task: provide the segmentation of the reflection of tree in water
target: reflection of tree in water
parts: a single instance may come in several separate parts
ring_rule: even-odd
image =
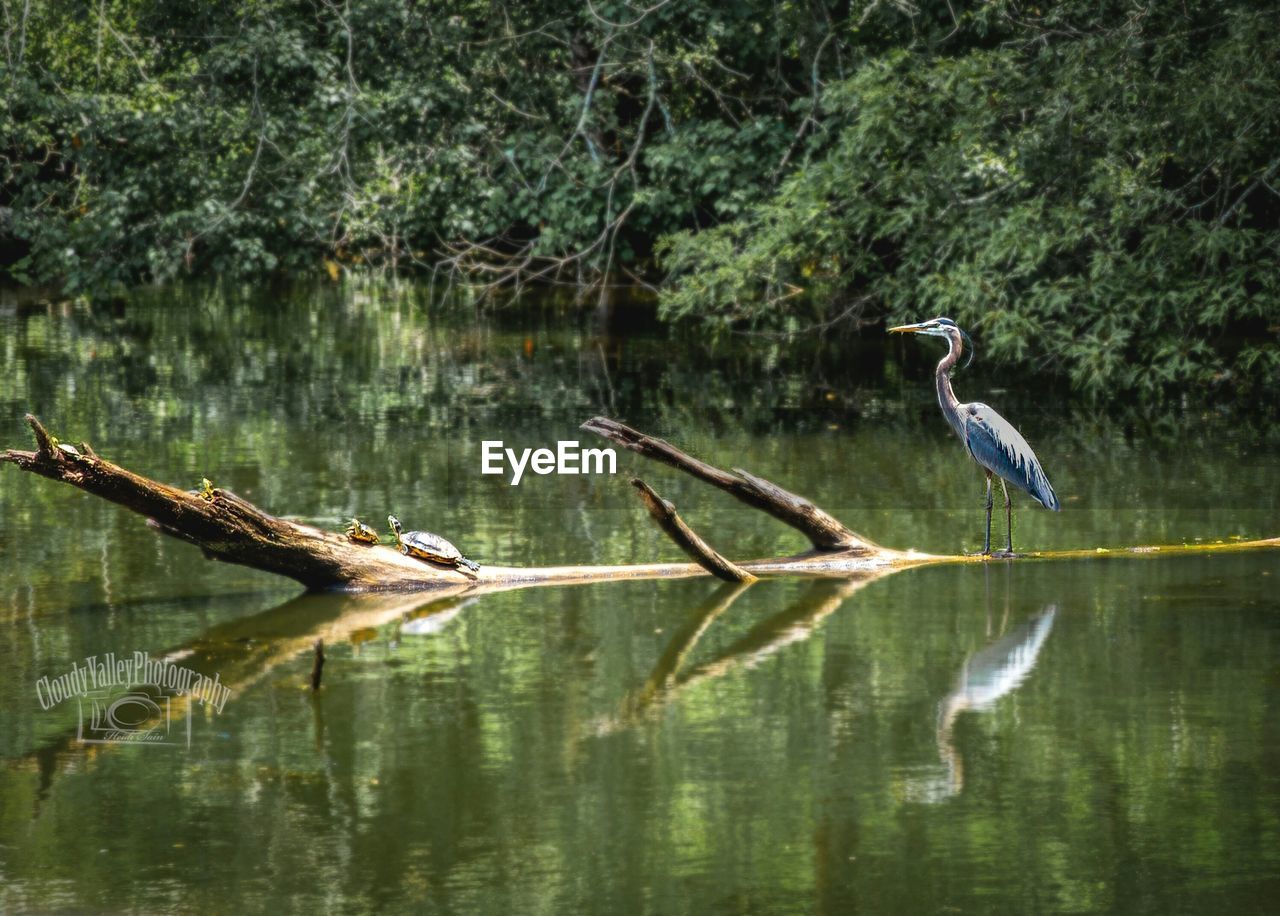
[[[770,428],[778,425],[777,407],[805,407],[835,418],[839,411],[817,380],[852,365],[864,376],[879,347],[866,347],[868,358],[850,362],[835,347],[823,351],[807,340],[789,347],[730,342],[708,351],[693,337],[676,338],[642,311],[612,324],[535,308],[484,316],[431,298],[428,287],[410,284],[337,289],[306,287],[250,291],[195,284],[137,291],[107,307],[79,305],[23,311],[0,322],[9,346],[0,345],[0,368],[6,371],[15,411],[39,403],[52,416],[122,419],[118,407],[127,399],[131,439],[159,424],[199,415],[206,403],[227,407],[251,392],[252,414],[351,421],[412,419],[419,428],[453,429],[468,415],[493,416],[518,426],[555,411],[651,412],[658,416],[710,411],[712,418]],[[831,383],[852,389],[855,380],[841,377]]]

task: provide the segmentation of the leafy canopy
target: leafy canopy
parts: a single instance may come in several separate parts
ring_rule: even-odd
[[[106,0],[99,2],[1,0],[0,259],[16,279],[83,291],[199,273],[238,278],[376,268],[425,270],[493,292],[536,282],[659,281],[663,315],[715,330],[792,330],[950,314],[981,337],[986,359],[1065,375],[1094,396],[1268,392],[1280,381],[1276,263],[1280,239],[1280,43],[1272,10],[1239,0],[913,3],[908,0],[685,2],[501,0]]]

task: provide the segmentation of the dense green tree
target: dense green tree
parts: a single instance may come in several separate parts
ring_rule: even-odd
[[[1096,397],[1134,390],[1157,396],[1178,388],[1262,390],[1280,380],[1280,291],[1275,265],[1280,249],[1280,193],[1273,181],[1280,170],[1280,110],[1266,100],[1280,97],[1280,51],[1274,15],[1247,4],[1054,4],[1043,16],[1024,4],[994,3],[958,24],[968,35],[913,42],[864,60],[849,77],[826,86],[821,105],[833,137],[769,199],[735,221],[669,239],[666,262],[677,278],[664,297],[665,313],[734,327],[743,323],[793,326],[845,316],[912,320],[943,313],[982,330],[989,357],[1056,370]]]
[[[471,0],[422,4],[408,0],[192,3],[188,0],[116,0],[94,6],[53,0],[35,7],[7,0],[6,17],[3,204],[9,208],[8,243],[24,248],[16,269],[21,278],[61,281],[73,290],[113,280],[166,279],[186,270],[255,275],[280,270],[319,269],[321,256],[343,262],[444,267],[503,285],[549,276],[586,281],[611,271],[635,269],[661,234],[734,215],[765,192],[787,154],[797,116],[791,109],[815,53],[833,34],[824,10],[758,0],[721,9],[715,3],[662,3],[647,12],[623,4],[505,3]]]
[[[4,0],[0,57],[0,253],[18,280],[57,283],[70,293],[194,273],[247,276],[369,268],[416,269],[493,293],[538,281],[661,280],[663,314],[724,329],[791,330],[947,313],[973,327],[991,359],[1063,374],[1097,397],[1133,391],[1164,397],[1176,386],[1246,395],[1280,382],[1277,293],[1280,55],[1274,11],[1248,2],[1012,2],[911,4],[905,0],[601,3],[377,0],[102,0]]]

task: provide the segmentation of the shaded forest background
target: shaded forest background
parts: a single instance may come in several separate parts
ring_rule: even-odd
[[[81,294],[199,274],[238,279],[353,271],[416,271],[476,293],[508,295],[537,284],[565,281],[591,290],[621,283],[656,286],[663,317],[716,331],[799,332],[949,314],[978,333],[985,359],[1065,377],[1091,397],[1260,399],[1280,385],[1280,14],[1272,5],[1247,2],[785,2],[777,0],[613,2],[416,0],[3,0],[0,131],[0,255],[12,278]]]

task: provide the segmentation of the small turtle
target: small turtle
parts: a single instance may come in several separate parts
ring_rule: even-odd
[[[206,477],[202,477],[200,482],[201,486],[198,492],[199,496],[207,501],[212,501],[215,496],[213,483]]]
[[[456,546],[442,537],[432,533],[416,531],[402,532],[401,522],[392,514],[387,520],[395,535],[395,544],[403,555],[459,569],[473,578],[480,568],[479,564],[463,556]]]
[[[350,524],[346,529],[346,535],[349,540],[353,542],[368,545],[377,545],[379,542],[379,537],[376,531],[360,522],[357,518],[353,517]]]
[[[49,439],[50,453],[56,457],[60,457],[70,459],[79,459],[83,457],[82,453],[74,446],[70,444],[63,443],[55,436],[49,435]]]

